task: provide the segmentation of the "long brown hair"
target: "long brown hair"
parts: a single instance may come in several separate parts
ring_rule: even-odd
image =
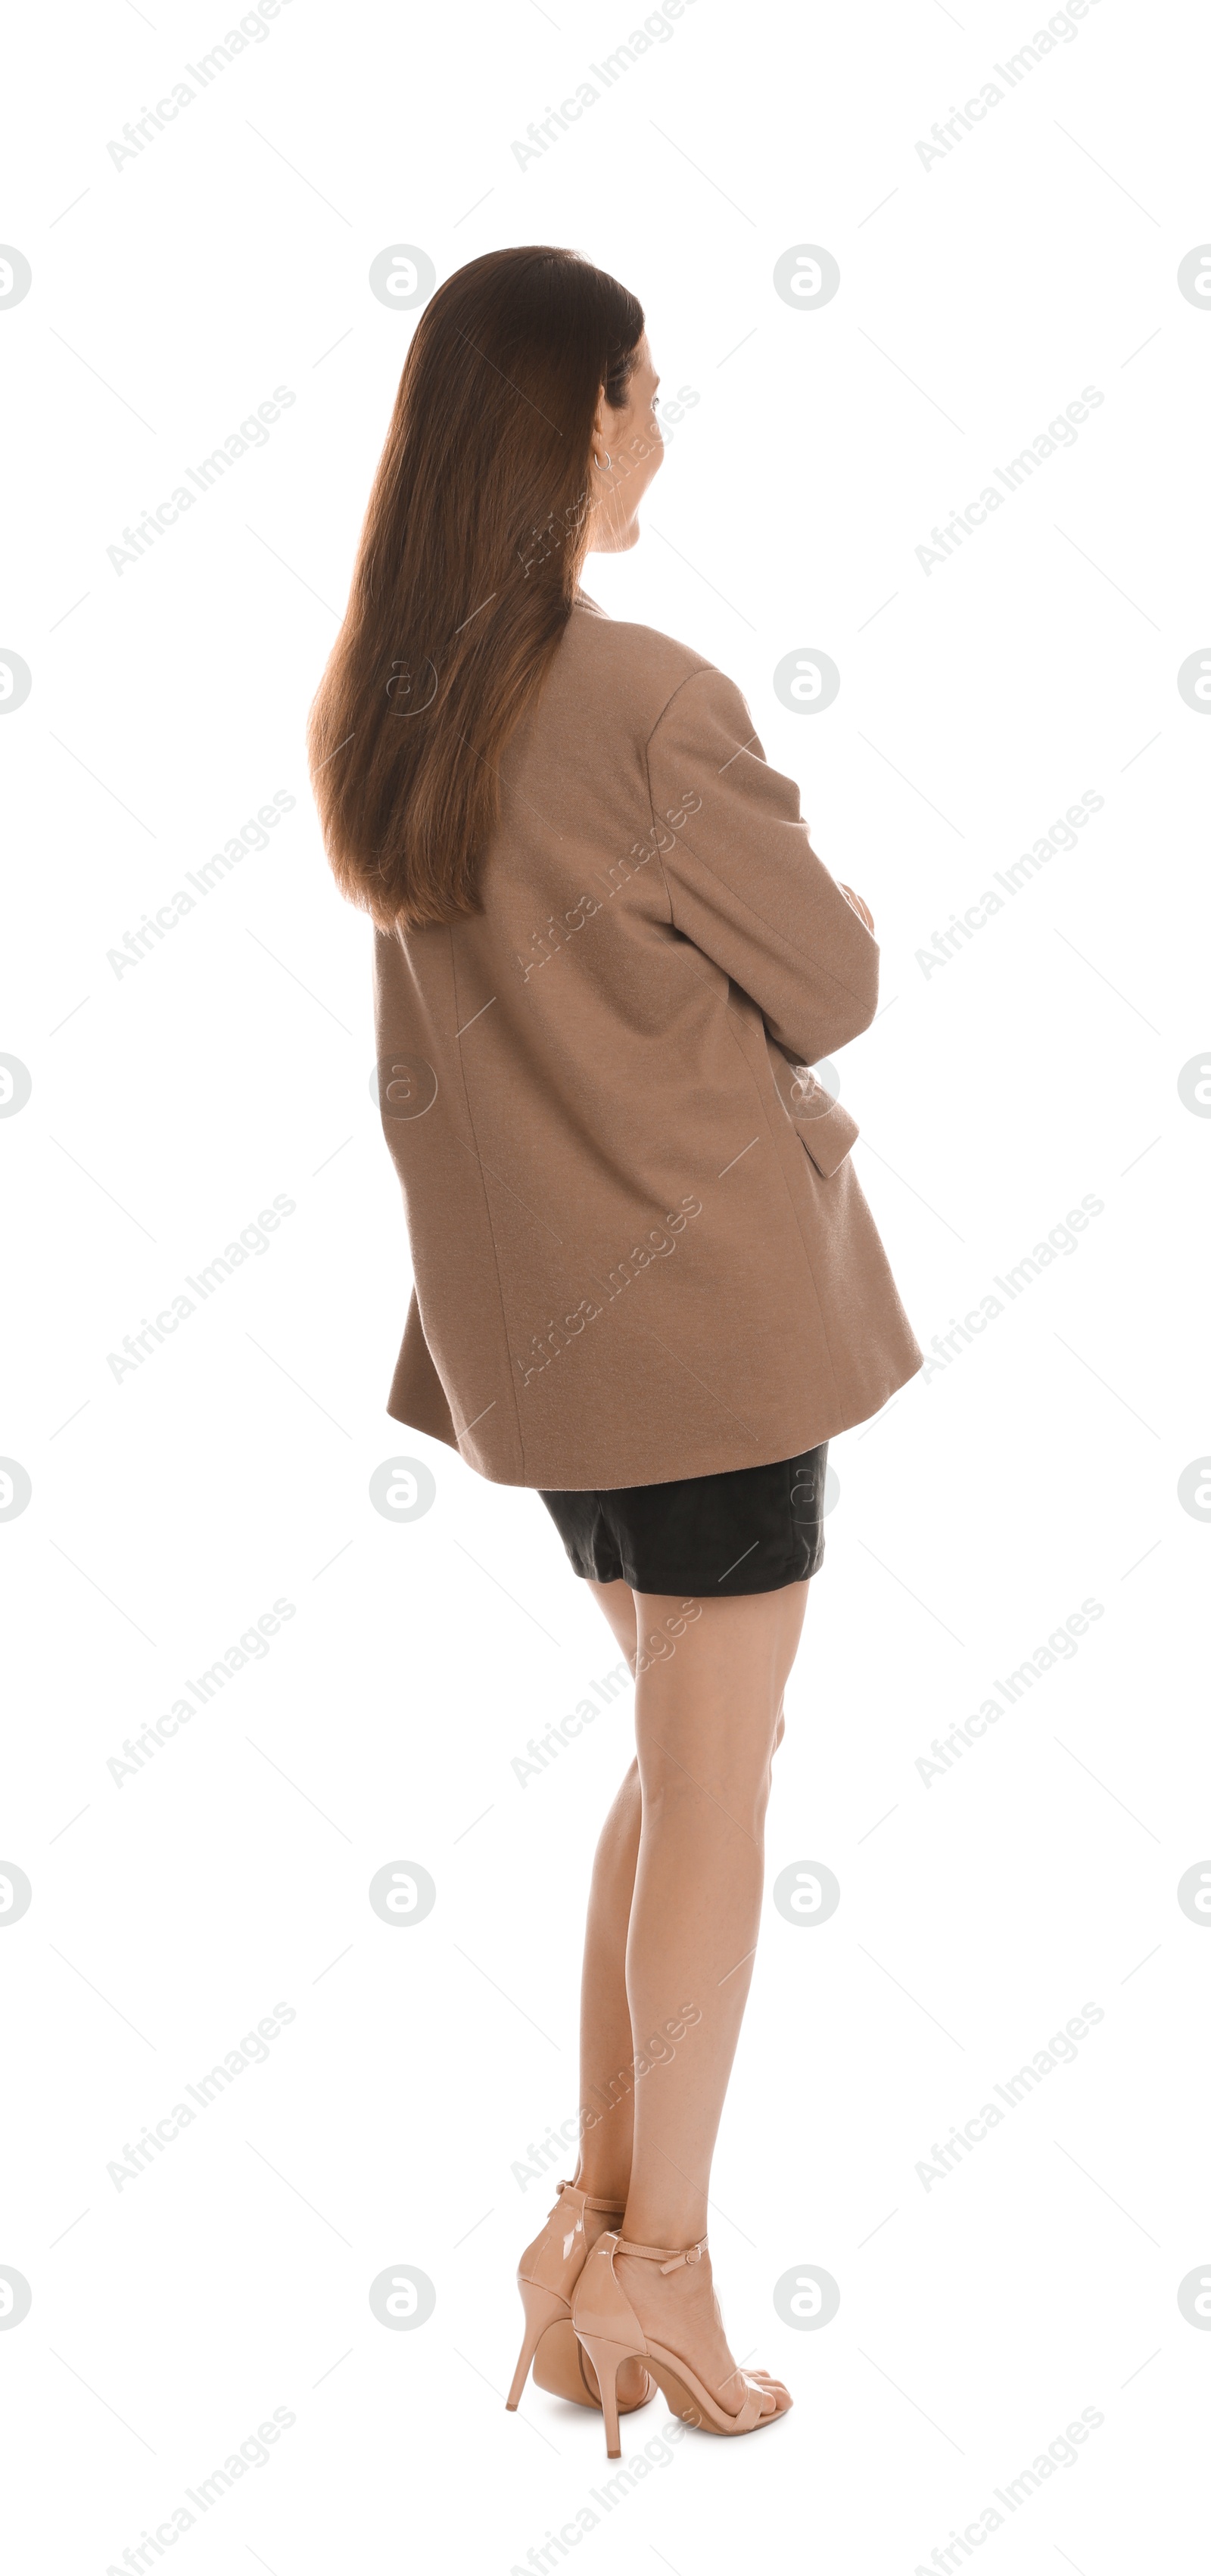
[[[343,624],[309,715],[307,754],[327,852],[340,890],[387,929],[442,922],[479,910],[476,866],[499,808],[499,758],[510,734],[535,697],[563,633],[587,547],[592,430],[600,389],[620,408],[644,330],[643,308],[618,282],[568,250],[532,245],[495,251],[467,264],[440,287],[420,316],[403,368],[390,427],[370,496]]]

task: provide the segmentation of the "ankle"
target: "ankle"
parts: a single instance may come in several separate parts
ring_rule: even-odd
[[[595,2169],[591,2163],[582,2164],[574,2176],[574,2187],[589,2197],[609,2203],[609,2212],[618,2214],[619,2223],[625,2206],[629,2176],[607,2167]]]
[[[706,2214],[684,2209],[673,2209],[633,2200],[627,2205],[619,2232],[625,2241],[645,2246],[667,2248],[670,2253],[686,2251],[703,2240],[706,2233]]]

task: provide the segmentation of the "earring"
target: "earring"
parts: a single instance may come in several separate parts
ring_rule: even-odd
[[[598,466],[599,471],[611,469],[611,459],[608,451],[605,456],[604,467],[600,465],[596,459],[594,461]]]

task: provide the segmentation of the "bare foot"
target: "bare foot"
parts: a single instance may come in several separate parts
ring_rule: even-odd
[[[650,2260],[618,2254],[614,2258],[615,2275],[651,2343],[661,2344],[671,2353],[681,2356],[724,2412],[738,2414],[754,2385],[769,2391],[768,2414],[785,2411],[792,2401],[783,2383],[763,2371],[745,2371],[736,2362],[729,2347],[713,2285],[709,2254],[666,2275]]]

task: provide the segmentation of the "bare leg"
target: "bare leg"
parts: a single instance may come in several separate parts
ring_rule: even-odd
[[[585,2121],[575,2181],[589,2193],[624,2205],[632,2166],[632,2063],[635,2054],[625,1976],[627,1932],[640,1837],[641,1805],[638,1762],[633,1761],[609,1812],[597,1847],[587,1912],[581,2003],[580,2105]],[[625,1582],[590,1586],[634,1673],[636,1650],[635,1598]]]
[[[596,1850],[587,1911],[581,1997],[580,2102],[583,2125],[575,2181],[588,2194],[617,2203],[618,2217],[596,2213],[586,2221],[590,2242],[606,2227],[619,2225],[629,2183],[632,2149],[632,2092],[634,2048],[625,1976],[627,1933],[641,1828],[641,1796],[637,1761],[632,1761],[607,1817]],[[622,1581],[590,1586],[634,1675],[636,1658],[636,1604],[630,1588]],[[618,2374],[617,2392],[620,2405],[640,2405],[649,2385],[639,2363],[629,2362]],[[590,2365],[584,2364],[587,2385],[596,2392],[596,2381]]]
[[[773,1751],[781,1731],[783,1694],[801,1632],[808,1586],[800,1582],[775,1593],[706,1602],[665,1659],[652,1661],[639,1674],[635,1706],[642,1826],[627,1940],[626,1981],[636,2048],[649,2065],[635,2083],[632,2173],[623,2231],[634,2242],[684,2248],[706,2233],[711,2158],[752,1973],[763,1886],[763,1831]],[[619,2277],[649,2334],[683,2350],[724,2405],[734,2411],[743,2394],[711,2287],[709,2261],[664,2277],[652,2263],[619,2256]],[[669,1598],[639,1595],[636,1606],[641,1636],[675,1618],[682,1605]]]

